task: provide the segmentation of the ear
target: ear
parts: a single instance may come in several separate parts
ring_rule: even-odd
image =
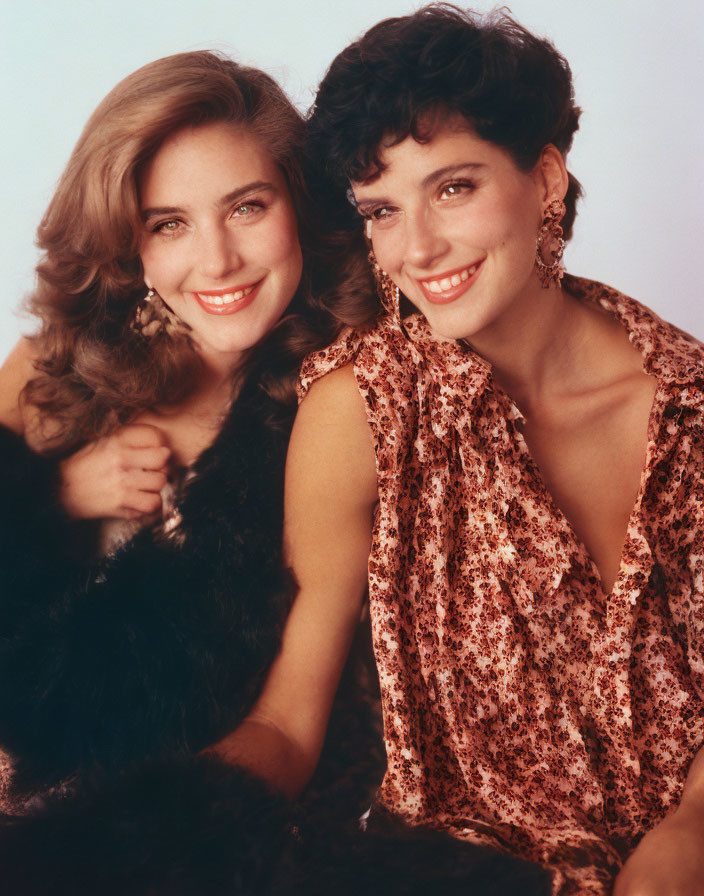
[[[552,199],[564,200],[569,184],[569,178],[564,159],[557,147],[552,144],[547,144],[542,150],[533,172],[543,205],[547,205]]]

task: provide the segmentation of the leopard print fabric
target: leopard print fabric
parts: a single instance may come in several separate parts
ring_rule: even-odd
[[[567,276],[564,287],[579,300],[598,304],[620,321],[643,356],[644,370],[659,381],[649,423],[646,461],[613,592],[604,595],[594,563],[549,494],[520,434],[521,412],[493,382],[489,365],[459,342],[434,337],[422,316],[386,317],[368,332],[345,331],[335,344],[307,359],[300,374],[299,395],[302,399],[315,379],[351,362],[375,443],[379,500],[369,564],[369,584],[375,652],[381,682],[388,767],[379,795],[382,805],[412,824],[434,826],[459,838],[500,847],[552,868],[555,894],[604,894],[640,837],[678,803],[689,766],[704,737],[704,347],[633,300],[597,283]]]

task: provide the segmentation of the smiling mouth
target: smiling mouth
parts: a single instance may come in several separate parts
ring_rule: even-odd
[[[194,292],[193,294],[198,303],[205,311],[215,314],[224,314],[233,313],[247,307],[253,300],[264,278],[262,280],[250,285],[241,288],[228,291],[223,290],[208,292]]]
[[[201,302],[210,305],[219,306],[231,304],[242,299],[251,293],[255,289],[258,284],[252,285],[232,292],[221,294],[195,293]]]
[[[453,301],[461,295],[472,285],[481,266],[483,261],[478,261],[467,267],[448,272],[441,277],[422,279],[418,281],[426,298],[433,304],[445,304]]]

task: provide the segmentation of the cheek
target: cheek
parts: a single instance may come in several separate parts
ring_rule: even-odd
[[[167,247],[157,245],[153,240],[147,239],[140,242],[139,253],[142,266],[144,279],[147,284],[158,289],[157,283],[163,283],[164,279],[169,279],[168,272],[173,266],[169,259],[169,253]]]
[[[400,271],[404,261],[403,236],[399,226],[395,230],[391,228],[384,230],[377,229],[371,242],[371,247],[377,262],[383,271],[391,275]]]
[[[180,291],[181,286],[191,273],[193,264],[190,249],[190,245],[185,237],[147,240],[140,244],[140,255],[145,283],[156,290],[163,298],[167,296],[173,299],[174,295]]]
[[[300,268],[302,264],[302,255],[298,233],[297,222],[291,211],[286,211],[271,229],[267,242],[267,250],[270,256],[270,267],[283,266],[293,269]]]

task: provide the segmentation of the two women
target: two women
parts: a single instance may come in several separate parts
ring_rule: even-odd
[[[264,691],[241,727],[213,748],[221,758],[254,771],[288,794],[298,793],[312,773],[369,574],[370,603],[384,708],[388,767],[371,823],[386,815],[522,856],[551,868],[555,893],[609,893],[642,893],[695,892],[701,887],[703,698],[702,665],[702,522],[704,503],[701,347],[637,303],[599,284],[561,275],[562,240],[570,234],[578,188],[564,164],[578,120],[567,64],[552,47],[501,16],[485,22],[442,6],[378,25],[336,59],[322,85],[310,123],[312,154],[325,175],[314,187],[331,205],[321,224],[335,226],[348,246],[346,273],[363,287],[326,300],[340,321],[356,325],[303,365],[300,406],[287,463],[287,546],[300,590]],[[222,357],[209,322],[247,304],[277,265],[259,262],[242,269],[214,221],[217,189],[203,214],[189,217],[194,196],[167,196],[169,176],[195,146],[176,133],[164,146],[164,179],[158,177],[158,153],[140,182],[155,193],[140,209],[156,229],[141,241],[144,272],[184,317],[196,309],[210,318],[185,320],[213,358]],[[187,265],[162,280],[159,258],[207,232],[201,249],[214,262],[202,283]],[[239,195],[235,186],[219,194],[237,203],[233,227],[256,227],[258,194]],[[138,461],[139,491],[156,492],[162,463]],[[133,319],[147,334],[153,323],[149,303]],[[368,297],[373,270],[383,305]],[[111,332],[107,309],[95,324],[99,332]],[[105,572],[91,581],[100,589],[115,579]],[[166,581],[200,583],[200,573]],[[205,745],[217,727],[187,745]],[[275,183],[267,174],[246,187]],[[249,543],[238,534],[226,544]]]
[[[350,256],[375,271],[381,303],[331,306],[353,329],[303,364],[300,407],[287,458],[287,541],[299,593],[267,686],[246,723],[217,749],[293,792],[313,768],[325,715],[368,573],[375,652],[381,683],[388,766],[376,806],[383,813],[529,858],[552,869],[554,893],[619,894],[702,892],[704,828],[703,556],[704,504],[704,352],[701,345],[634,301],[599,283],[562,275],[561,254],[572,227],[579,187],[564,163],[579,121],[567,64],[554,48],[501,15],[485,20],[441,5],[379,24],[336,58],[321,85],[309,124],[312,151],[324,171],[316,191],[330,200],[329,221],[347,235]],[[312,656],[306,645],[320,641],[325,645]]]
[[[3,505],[0,742],[4,751],[0,787],[5,823],[0,836],[2,883],[11,892],[221,892],[238,880],[248,887],[268,873],[258,834],[278,840],[286,817],[281,802],[250,780],[197,753],[235,727],[250,706],[278,647],[280,632],[295,589],[282,560],[283,465],[295,404],[295,379],[304,353],[329,341],[332,325],[313,305],[312,280],[320,294],[335,281],[311,261],[311,246],[322,247],[300,174],[304,122],[276,84],[265,74],[204,51],[160,59],[129,76],[108,95],[87,124],[38,233],[43,255],[33,307],[42,320],[42,331],[18,347],[2,369]],[[247,857],[250,840],[257,842],[254,861]],[[368,745],[352,746],[366,759]]]

